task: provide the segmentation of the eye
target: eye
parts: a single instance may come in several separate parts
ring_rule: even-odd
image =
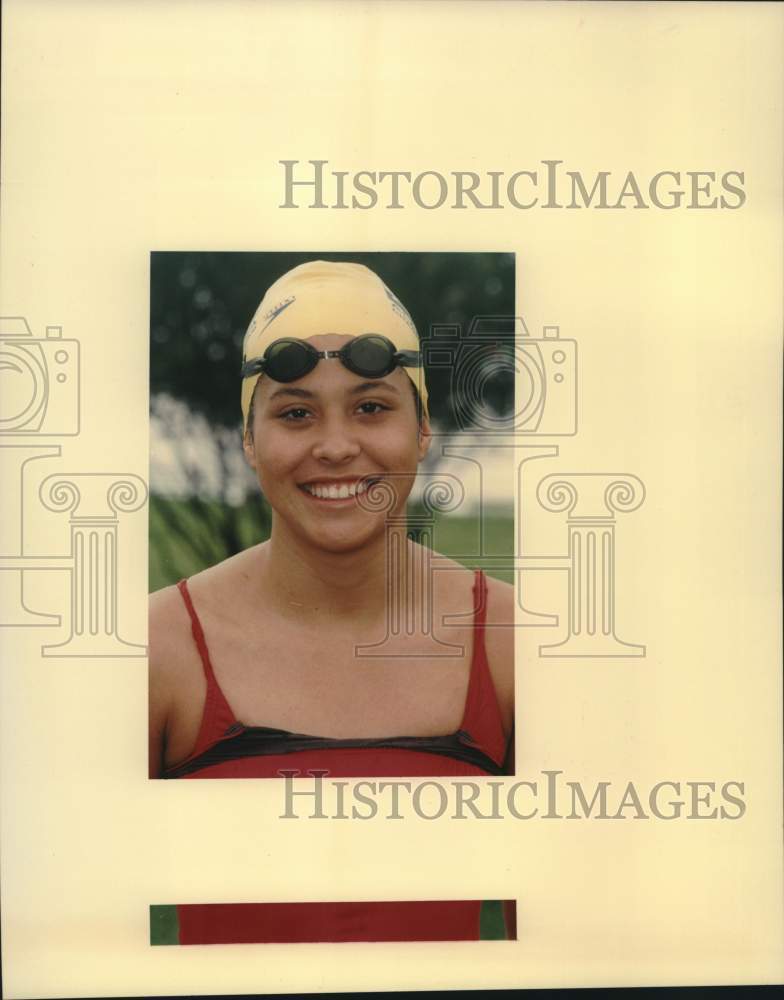
[[[384,411],[388,411],[390,407],[377,401],[369,400],[359,404],[358,409],[362,414],[373,415]]]
[[[290,422],[300,422],[310,416],[310,411],[302,407],[293,407],[279,414],[279,419]]]

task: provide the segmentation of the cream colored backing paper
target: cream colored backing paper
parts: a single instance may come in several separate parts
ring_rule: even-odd
[[[781,5],[227,2],[93,3],[7,0],[3,10],[1,315],[25,317],[39,343],[51,325],[79,344],[81,405],[79,434],[4,438],[3,607],[21,615],[20,568],[29,608],[64,616],[60,628],[29,621],[2,630],[2,940],[7,997],[578,985],[762,983],[782,980],[782,714],[780,600],[782,131]],[[517,775],[544,784],[543,769],[584,784],[634,782],[643,797],[657,781],[742,781],[745,813],[735,820],[590,820],[284,821],[277,782],[151,782],[146,779],[146,662],[144,657],[42,655],[41,648],[67,639],[71,500],[48,477],[57,473],[79,484],[81,512],[118,536],[117,633],[127,643],[145,643],[147,523],[140,482],[147,479],[149,252],[189,250],[503,250],[517,253],[517,308],[536,337],[549,324],[579,345],[579,433],[557,440],[559,455],[527,464],[521,495],[528,555],[566,556],[568,511],[552,511],[535,488],[544,477],[624,477],[645,495],[635,510],[615,510],[615,629],[619,640],[645,647],[645,656],[550,657],[540,647],[566,637],[565,574],[531,571],[523,577],[527,610],[560,616],[557,628],[521,628],[517,648]],[[599,170],[648,178],[660,170],[743,171],[746,202],[738,210],[422,210],[337,210],[283,209],[283,159],[324,159],[333,170],[542,171],[545,158],[592,178]],[[519,940],[512,943],[150,947],[149,903],[445,896],[518,900]],[[115,479],[129,482],[111,504],[105,497]]]

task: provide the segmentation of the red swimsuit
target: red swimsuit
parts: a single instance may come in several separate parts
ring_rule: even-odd
[[[483,776],[503,773],[506,744],[498,701],[487,661],[484,640],[487,587],[483,572],[476,570],[474,582],[474,643],[468,690],[460,728],[449,736],[372,739],[339,739],[310,736],[264,727],[246,727],[236,719],[215,677],[204,634],[184,579],[178,585],[191,620],[192,630],[206,676],[207,692],[201,725],[195,747],[187,759],[164,771],[164,778],[280,778],[280,771],[298,771],[307,778],[309,770],[328,771],[328,777],[420,777]],[[461,940],[479,938],[479,900],[354,903],[246,904],[195,904],[178,906],[180,943],[198,943],[372,940]]]

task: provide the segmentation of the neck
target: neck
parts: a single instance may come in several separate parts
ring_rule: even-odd
[[[264,554],[260,572],[264,600],[275,606],[285,616],[307,623],[350,622],[355,625],[375,623],[387,616],[391,601],[408,592],[407,582],[416,579],[422,552],[421,547],[409,540],[403,526],[391,529],[359,549],[343,552],[328,552],[305,544],[299,538],[273,522],[273,530],[269,541],[263,546]]]

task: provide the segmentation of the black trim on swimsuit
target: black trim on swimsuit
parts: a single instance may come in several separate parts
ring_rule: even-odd
[[[373,749],[398,749],[437,754],[476,766],[490,774],[501,775],[507,773],[493,759],[474,746],[470,735],[462,730],[449,735],[426,737],[395,737],[370,739],[354,738],[344,739],[303,735],[266,727],[244,727],[237,723],[237,735],[221,740],[192,760],[188,760],[166,772],[164,778],[178,778],[211,765],[248,757],[278,755],[312,750],[364,748]]]

